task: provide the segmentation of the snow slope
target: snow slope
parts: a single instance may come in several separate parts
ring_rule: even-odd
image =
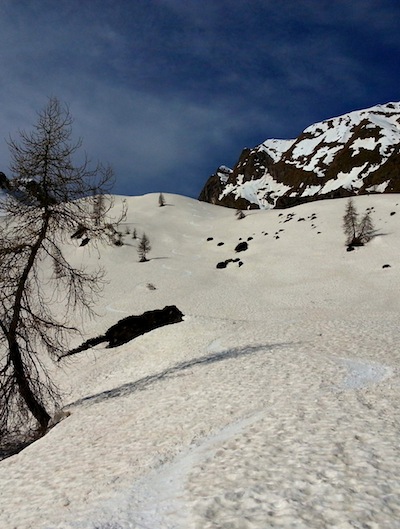
[[[127,197],[128,217],[125,228],[147,233],[152,245],[149,263],[138,263],[135,240],[126,234],[124,246],[95,249],[73,245],[68,249],[70,259],[107,269],[109,281],[97,306],[98,318],[85,322],[84,334],[87,338],[100,334],[122,317],[174,304],[185,314],[184,322],[160,328],[114,350],[99,346],[62,362],[52,371],[64,394],[65,410],[71,413],[44,437],[18,454],[0,462],[0,529],[171,529],[362,528],[400,528],[399,367],[400,195],[362,196],[353,199],[360,213],[370,207],[378,235],[365,247],[346,253],[341,225],[346,199],[310,203],[283,211],[250,211],[243,220],[235,220],[234,211],[174,195],[165,195],[168,206],[158,208],[158,196]],[[244,265],[230,262],[225,270],[215,268],[218,262],[239,257]],[[233,251],[240,240],[248,242],[248,250],[237,254]],[[121,207],[123,197],[116,197],[116,208]]]

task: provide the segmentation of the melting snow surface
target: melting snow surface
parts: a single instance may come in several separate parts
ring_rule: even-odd
[[[91,269],[102,265],[109,281],[95,308],[98,318],[85,322],[82,340],[100,335],[122,317],[174,304],[185,314],[184,322],[159,328],[113,350],[101,345],[69,358],[62,366],[49,364],[50,375],[63,391],[63,405],[71,414],[22,452],[0,462],[0,529],[172,529],[361,528],[398,529],[400,517],[400,453],[399,436],[400,364],[398,351],[400,340],[399,195],[375,195],[355,197],[357,211],[369,209],[379,234],[367,245],[348,254],[341,223],[347,200],[326,200],[281,211],[252,211],[241,221],[234,220],[232,210],[173,195],[165,198],[172,207],[158,208],[158,193],[139,197],[127,197],[128,211],[125,227],[148,233],[153,246],[147,263],[138,263],[137,242],[126,236],[123,246],[80,247],[71,243],[64,247],[66,258]],[[235,248],[240,239],[249,240],[241,268],[231,262],[225,270],[215,269],[219,261],[236,257]],[[51,273],[51,263],[42,262],[43,272]],[[116,197],[115,209],[121,208],[122,197]],[[145,288],[150,281],[156,289]]]

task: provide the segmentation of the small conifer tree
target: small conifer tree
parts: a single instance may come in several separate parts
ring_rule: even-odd
[[[163,193],[160,193],[159,196],[159,205],[160,207],[165,206],[165,199]]]
[[[374,227],[370,214],[370,212],[366,212],[364,216],[362,218],[359,225],[359,231],[358,236],[360,240],[362,243],[366,243],[370,241],[372,237],[375,230]]]
[[[346,236],[346,245],[354,245],[357,237],[358,219],[358,214],[356,211],[353,199],[351,198],[347,201],[346,207],[345,214],[343,218],[343,229]]]
[[[353,199],[351,197],[347,203],[344,217],[343,218],[343,227],[346,238],[346,246],[362,246],[371,240],[371,239],[375,230],[370,214],[370,210],[366,212],[359,222],[358,218],[358,214],[355,208]]]
[[[144,262],[148,261],[147,256],[148,253],[151,249],[150,241],[145,233],[144,232],[139,242],[138,248],[137,250],[139,255],[140,261],[140,262]]]

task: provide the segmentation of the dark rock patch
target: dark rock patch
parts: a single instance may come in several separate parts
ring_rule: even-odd
[[[286,218],[284,222],[284,223],[288,222],[293,219],[293,217],[296,215],[293,213],[289,213]]]
[[[179,309],[175,306],[167,306],[162,309],[148,311],[140,315],[129,316],[121,320],[116,324],[108,329],[105,335],[106,339],[109,343],[108,347],[115,347],[124,344],[141,335],[163,326],[183,321],[183,315]]]
[[[223,246],[224,244],[224,242],[220,242],[216,245],[219,246]]]
[[[385,264],[381,267],[384,269],[387,268],[391,268],[391,265],[389,264]]]
[[[213,237],[209,237],[208,236],[207,241],[212,241],[213,239]]]
[[[141,315],[133,315],[120,320],[114,325],[107,330],[105,334],[88,340],[78,347],[68,352],[59,359],[78,353],[103,342],[109,342],[107,347],[111,348],[116,347],[128,342],[141,335],[163,326],[176,323],[183,321],[183,315],[179,309],[175,306],[167,306],[162,309],[158,309],[145,312]]]
[[[224,261],[217,263],[216,268],[219,269],[225,269],[229,263],[238,263],[239,268],[243,263],[239,258],[235,258],[233,259],[228,259]]]
[[[248,248],[248,243],[244,241],[242,242],[240,242],[235,248],[235,252],[239,252],[246,251]]]

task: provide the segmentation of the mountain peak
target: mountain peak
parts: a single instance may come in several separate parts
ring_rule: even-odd
[[[217,204],[243,209],[252,208],[268,209],[275,207],[285,207],[323,198],[335,198],[369,193],[400,192],[400,102],[391,102],[352,112],[311,125],[304,130],[297,138],[289,140],[269,139],[251,149],[244,149],[235,167],[231,170],[224,167],[223,178],[221,174],[221,168],[207,181],[199,199]]]

